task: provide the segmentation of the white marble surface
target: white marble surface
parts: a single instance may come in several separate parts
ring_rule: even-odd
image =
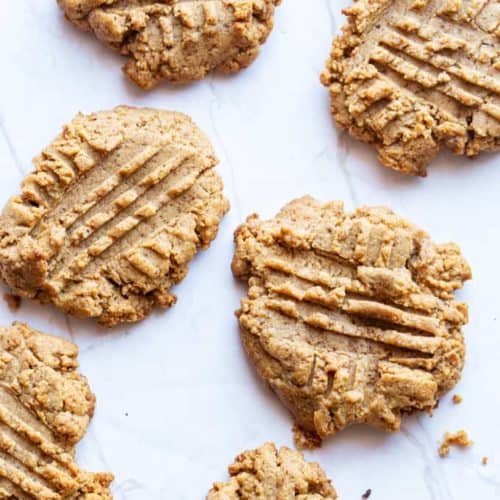
[[[250,69],[230,78],[213,77],[181,89],[164,85],[146,94],[125,80],[120,71],[121,58],[100,46],[93,38],[74,29],[61,18],[54,0],[3,1],[0,16],[0,162],[1,168],[0,203],[17,190],[23,174],[31,169],[30,159],[59,132],[60,127],[77,113],[109,108],[122,103],[175,109],[190,114],[211,139],[221,160],[220,168],[232,206],[212,247],[195,258],[187,279],[176,289],[180,302],[167,313],[156,313],[140,324],[104,331],[91,322],[68,318],[51,307],[43,307],[24,301],[18,314],[11,313],[2,300],[0,307],[2,324],[21,319],[40,329],[73,339],[81,348],[81,371],[88,376],[99,405],[89,432],[77,450],[80,464],[90,469],[115,472],[114,494],[117,500],[168,499],[202,499],[214,480],[226,478],[226,467],[237,453],[270,440],[291,446],[291,419],[256,377],[242,354],[234,312],[244,288],[233,281],[229,266],[233,250],[232,232],[245,216],[255,211],[269,217],[290,198],[309,193],[321,199],[343,199],[349,208],[362,204],[386,204],[428,230],[439,241],[456,240],[473,266],[474,278],[459,296],[470,303],[470,322],[465,331],[468,353],[463,379],[456,390],[465,400],[456,407],[446,395],[434,416],[407,417],[402,433],[391,435],[364,427],[353,428],[326,442],[321,450],[306,455],[319,461],[334,481],[342,499],[357,499],[369,487],[375,500],[460,500],[500,498],[500,393],[498,268],[500,157],[491,155],[472,161],[443,154],[433,164],[428,179],[409,179],[378,166],[373,150],[336,131],[329,116],[327,91],[317,81],[334,34],[343,21],[340,11],[348,0],[284,0],[276,15],[276,27],[257,62]],[[469,451],[453,450],[450,457],[442,461],[436,451],[443,432],[465,427],[476,443]],[[484,454],[490,457],[489,466],[480,465]]]

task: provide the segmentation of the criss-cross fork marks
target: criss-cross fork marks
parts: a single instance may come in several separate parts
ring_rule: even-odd
[[[35,498],[48,500],[66,498],[73,498],[82,485],[82,479],[81,472],[73,460],[71,453],[67,450],[63,449],[48,429],[42,424],[8,391],[0,385],[0,498],[30,499]]]
[[[354,422],[369,422],[395,430],[399,427],[401,409],[431,409],[441,393],[456,384],[463,362],[463,341],[460,330],[467,320],[466,306],[452,299],[452,292],[470,277],[470,270],[454,245],[436,245],[421,231],[385,209],[361,209],[353,214],[345,214],[338,204],[321,205],[308,197],[290,203],[272,221],[262,222],[254,215],[236,233],[237,248],[233,264],[235,275],[249,279],[249,291],[238,314],[242,328],[242,337],[247,351],[261,374],[293,412],[301,426],[323,437]]]
[[[63,308],[72,310],[72,293],[81,296],[102,295],[99,306],[89,308],[86,298],[81,315],[100,316],[111,295],[116,294],[124,309],[123,317],[133,317],[135,308],[143,316],[155,301],[168,307],[175,299],[167,290],[185,275],[188,263],[199,248],[206,248],[216,234],[219,222],[229,206],[222,193],[222,182],[213,168],[217,161],[209,144],[187,117],[173,113],[118,108],[114,111],[78,118],[35,160],[36,170],[24,180],[22,195],[11,200],[3,216],[6,221],[2,244],[5,273],[10,284],[42,300],[60,301]],[[12,245],[19,253],[28,248],[21,260],[36,270],[29,273],[17,270]],[[140,303],[125,303],[127,298],[118,296],[122,293],[135,296]]]
[[[212,165],[195,158],[195,150],[157,146],[146,146],[124,165],[120,166],[119,160],[128,155],[120,148],[102,163],[101,169],[92,169],[87,176],[64,193],[67,201],[50,199],[48,186],[41,185],[39,175],[35,174],[32,178],[38,193],[43,192],[48,203],[56,203],[38,225],[33,228],[32,234],[41,239],[59,232],[65,236],[60,245],[52,248],[58,251],[51,256],[48,279],[53,287],[62,290],[65,285],[64,277],[67,273],[84,272],[89,267],[98,268],[105,263],[101,258],[105,252],[107,257],[118,253],[113,251],[113,246],[120,244],[119,252],[126,248],[128,262],[137,270],[143,272],[148,266],[137,261],[137,247],[147,234],[149,238],[154,232],[158,243],[149,245],[158,257],[168,260],[170,253],[168,242],[161,239],[169,236],[165,229],[167,224],[179,216],[175,208],[189,211],[189,207],[182,205],[183,197]],[[173,213],[166,221],[162,216],[170,208]],[[55,168],[53,181],[62,184]],[[147,226],[150,221],[155,221],[145,230],[139,226]],[[43,228],[50,228],[50,235],[45,234]]]
[[[365,62],[374,64],[378,71],[371,74],[372,82],[361,87],[358,94],[365,106],[355,108],[358,115],[373,107],[369,120],[371,125],[381,132],[398,119],[402,119],[413,107],[395,106],[394,101],[407,99],[427,102],[443,114],[443,118],[450,119],[458,124],[464,120],[464,113],[460,106],[470,108],[471,112],[482,112],[495,122],[500,131],[500,65],[499,30],[500,20],[494,26],[489,23],[487,13],[499,7],[495,0],[468,3],[475,8],[475,13],[467,8],[468,2],[452,17],[447,16],[440,2],[434,0],[421,8],[408,10],[400,14],[389,15],[369,36],[375,42]],[[459,15],[463,10],[474,19],[468,26],[459,23],[465,21],[465,14]],[[386,100],[386,106],[374,107],[380,100]]]
[[[448,327],[452,324],[459,325],[463,318],[461,314],[435,297],[416,288],[412,294],[387,295],[380,301],[380,291],[366,286],[361,280],[354,265],[337,255],[331,258],[313,251],[296,251],[286,246],[286,241],[277,240],[277,247],[267,247],[261,251],[267,256],[262,260],[264,280],[263,285],[266,291],[266,307],[321,331],[351,338],[352,340],[361,339],[384,345],[383,355],[385,359],[396,358],[405,365],[432,369],[435,362],[431,357],[441,345],[441,339],[448,335]],[[400,242],[379,240],[374,230],[370,239],[363,242],[367,250],[362,255],[369,255],[376,260],[381,252],[394,246],[405,247],[411,252],[414,244],[407,238]],[[377,274],[386,281],[398,280],[399,268],[383,270],[381,274],[375,267],[365,267],[361,272]],[[346,240],[351,244],[343,249],[343,254],[352,256],[363,237],[353,228]],[[410,257],[403,254],[403,261]],[[396,350],[387,358],[392,349]]]
[[[60,338],[42,334],[21,323],[17,323],[8,328],[0,328],[0,357],[2,361],[2,369],[0,373],[0,498],[52,500],[90,498],[110,499],[109,486],[113,478],[110,474],[85,472],[79,469],[74,460],[75,446],[85,433],[94,410],[95,399],[84,377],[76,372],[78,349],[74,344]]]
[[[353,6],[345,10],[350,19],[342,34],[334,40],[331,57],[322,76],[323,83],[329,87],[333,114],[339,124],[347,128],[359,139],[375,144],[379,152],[380,161],[390,168],[414,175],[426,175],[426,167],[443,144],[457,154],[473,156],[483,151],[499,149],[500,144],[500,3],[496,0],[404,0],[400,2],[389,0],[354,0]]]

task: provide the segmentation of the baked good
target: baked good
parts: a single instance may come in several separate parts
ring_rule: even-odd
[[[109,488],[113,475],[105,473],[90,473],[80,470],[74,460],[75,445],[84,436],[94,411],[95,399],[84,377],[76,372],[78,349],[74,344],[63,339],[43,334],[24,324],[17,323],[8,328],[0,327],[0,498],[29,499],[75,499],[84,500],[112,499]]]
[[[225,483],[215,483],[206,500],[290,500],[294,499],[305,500],[334,500],[338,498],[334,489],[321,468],[317,463],[306,462],[301,453],[285,447],[279,449],[272,443],[267,443],[259,448],[241,453],[229,468],[230,480]]]
[[[314,441],[333,434],[352,424],[365,423],[391,431],[399,430],[402,414],[417,410],[432,411],[442,394],[454,386],[459,379],[464,360],[464,341],[461,328],[467,321],[467,306],[454,300],[453,292],[471,277],[470,269],[455,244],[434,244],[427,234],[386,208],[359,208],[353,213],[346,213],[341,202],[321,203],[308,196],[290,202],[272,219],[263,222],[256,214],[251,216],[235,232],[236,249],[232,267],[234,275],[248,282],[249,289],[238,313],[243,343],[247,353],[259,373],[293,414],[301,430]]]
[[[458,155],[474,156],[483,151],[494,151],[500,149],[500,30],[497,0],[354,0],[354,4],[343,12],[349,17],[341,35],[334,40],[330,58],[322,77],[323,84],[328,87],[331,99],[331,110],[337,124],[358,139],[375,145],[382,165],[407,174],[425,176],[428,165],[443,145]]]
[[[229,205],[222,192],[222,181],[214,169],[217,160],[209,142],[188,117],[179,113],[121,106],[113,110],[77,116],[63,131],[34,161],[35,169],[23,182],[21,195],[11,198],[0,217],[0,275],[17,295],[45,303],[51,302],[68,313],[83,317],[92,317],[107,326],[144,319],[155,305],[170,307],[176,299],[169,289],[186,275],[189,262],[200,248],[206,248],[216,235],[219,223]]]
[[[260,47],[266,40],[273,26],[274,8],[281,0],[165,0],[161,1],[113,0],[57,0],[69,20],[81,29],[93,32],[98,39],[129,58],[123,69],[129,78],[144,89],[151,89],[164,79],[174,82],[183,83],[204,78],[210,71],[216,70],[228,73],[235,72],[251,64],[258,54]]]

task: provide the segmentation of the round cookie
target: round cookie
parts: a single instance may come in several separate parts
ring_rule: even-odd
[[[467,2],[443,0],[354,0],[354,4],[343,12],[349,17],[341,35],[334,40],[330,58],[322,75],[322,83],[329,88],[332,114],[340,127],[346,129],[356,138],[375,145],[382,165],[407,174],[425,176],[430,162],[444,145],[458,155],[476,156],[479,152],[500,149],[500,64],[498,60],[500,41],[500,31],[498,27],[498,3],[494,0]]]
[[[453,294],[471,275],[469,267],[454,244],[435,245],[425,233],[386,208],[361,208],[350,214],[345,213],[340,202],[322,204],[307,196],[287,204],[274,219],[262,221],[254,214],[235,232],[236,251],[232,265],[234,276],[249,282],[249,291],[238,312],[243,344],[258,372],[293,414],[304,435],[296,435],[298,445],[304,436],[312,443],[335,433],[352,424],[365,423],[391,431],[399,430],[402,414],[417,410],[432,411],[443,393],[453,387],[459,379],[464,360],[464,341],[461,328],[468,320],[467,305],[454,301]]]
[[[77,116],[49,146],[34,160],[35,169],[23,182],[22,193],[9,201],[0,218],[0,275],[17,295],[45,303],[51,302],[68,313],[83,317],[92,317],[107,326],[144,319],[155,305],[170,307],[176,299],[169,289],[186,275],[189,262],[200,248],[206,248],[216,236],[220,220],[228,209],[221,179],[214,169],[217,160],[207,139],[187,116],[179,113],[141,108],[119,107],[113,110]]]
[[[76,372],[78,349],[74,344],[63,339],[43,334],[23,324],[18,323],[9,328],[0,327],[0,497],[21,499],[36,498],[44,499],[61,498],[78,500],[113,499],[108,488],[114,476],[104,473],[90,473],[80,470],[74,461],[75,445],[84,436],[94,411],[95,399],[84,377]]]
[[[258,54],[260,46],[265,42],[273,26],[274,9],[282,0],[176,0],[139,2],[133,0],[57,0],[69,20],[81,29],[93,32],[98,39],[129,58],[123,70],[131,80],[144,89],[151,89],[163,79],[179,83],[202,79],[213,69],[228,73],[235,72],[251,64]]]
[[[241,453],[229,468],[230,480],[225,483],[215,483],[206,500],[241,500],[275,499],[290,500],[294,499],[311,500],[337,500],[337,494],[321,468],[317,463],[306,462],[301,453],[284,447],[278,450],[273,443],[267,443],[259,448]]]

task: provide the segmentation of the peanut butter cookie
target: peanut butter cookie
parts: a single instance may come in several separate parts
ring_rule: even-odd
[[[498,4],[497,0],[355,0],[352,6],[343,12],[349,17],[341,35],[334,40],[331,55],[321,80],[329,89],[333,116],[340,127],[346,129],[358,139],[376,145],[381,164],[407,174],[425,176],[427,166],[443,145],[456,154],[474,156],[481,152],[500,149],[500,30]]]
[[[235,72],[251,64],[258,54],[260,46],[265,42],[273,26],[274,8],[282,0],[166,0],[162,1],[112,0],[57,0],[68,19],[77,26],[87,31],[92,31],[98,39],[130,58],[123,69],[128,77],[143,89],[151,89],[164,79],[174,82],[183,83],[204,78],[209,71],[216,70],[228,73]]]
[[[113,110],[77,116],[49,146],[34,160],[35,169],[23,182],[21,194],[11,199],[0,217],[0,272],[3,279],[18,295],[45,303],[51,302],[69,313],[82,317],[92,317],[107,326],[144,319],[155,305],[170,307],[176,299],[169,289],[186,275],[189,262],[200,248],[206,248],[217,234],[218,225],[229,205],[222,192],[222,181],[214,169],[217,160],[207,139],[186,115],[178,113],[137,108],[120,107]]]
[[[65,340],[40,333],[23,324],[15,324],[8,329],[0,326],[0,497],[19,499],[78,499],[83,500],[112,499],[109,486],[114,476],[103,473],[94,474],[80,470],[74,461],[75,444],[84,436],[94,411],[95,399],[84,377],[76,373],[78,349],[74,344]]]
[[[249,291],[238,312],[243,343],[258,372],[293,414],[302,431],[312,440],[329,436],[354,423],[366,423],[391,431],[399,430],[402,414],[416,410],[432,410],[443,393],[453,387],[459,379],[464,360],[464,341],[461,328],[468,320],[467,305],[454,301],[453,294],[472,274],[455,244],[434,244],[425,233],[386,208],[361,208],[350,214],[345,213],[340,202],[322,204],[308,196],[287,204],[273,220],[262,221],[254,214],[235,232],[236,251],[232,265],[234,275],[249,282]]]
[[[307,500],[337,500],[337,494],[322,469],[317,463],[306,462],[301,453],[283,447],[278,450],[273,443],[267,443],[258,449],[241,453],[229,468],[230,480],[225,483],[215,483],[206,500],[291,500],[296,499]]]

